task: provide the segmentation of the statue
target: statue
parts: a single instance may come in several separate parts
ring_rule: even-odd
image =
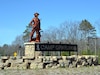
[[[36,13],[35,12],[34,17],[30,23],[28,23],[32,26],[32,30],[30,34],[30,42],[35,41],[36,42],[40,42],[40,29],[41,31],[40,26],[40,19],[38,18],[39,14],[40,13]],[[36,38],[33,38],[33,36],[36,31]]]

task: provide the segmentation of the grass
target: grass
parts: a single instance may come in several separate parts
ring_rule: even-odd
[[[73,68],[65,68],[51,69],[34,69],[20,70],[0,70],[0,75],[100,75],[100,66],[93,66],[91,67],[87,67]]]

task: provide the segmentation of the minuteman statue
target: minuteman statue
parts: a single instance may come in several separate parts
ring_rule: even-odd
[[[30,42],[35,41],[36,42],[40,42],[40,29],[41,31],[40,24],[40,19],[38,18],[39,14],[40,13],[36,13],[35,12],[34,17],[30,23],[28,23],[32,26],[32,30],[30,34]],[[36,38],[33,38],[33,36],[36,31]]]

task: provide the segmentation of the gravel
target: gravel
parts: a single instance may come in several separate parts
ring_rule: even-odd
[[[21,69],[13,70],[0,70],[0,75],[100,75],[100,66],[91,66],[93,67],[88,67],[74,68],[65,68],[51,69],[35,69],[34,71],[34,69],[20,70]]]

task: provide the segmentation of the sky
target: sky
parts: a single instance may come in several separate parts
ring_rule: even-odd
[[[91,23],[93,24],[98,20],[100,20],[100,0],[0,0],[0,46],[4,45],[5,44],[10,44],[14,41],[16,37],[22,34],[24,34],[23,33],[27,26],[34,16],[33,14],[36,12],[38,12],[40,14],[39,17],[41,20],[41,29],[44,30],[45,30],[52,26],[52,27],[56,27],[63,23],[63,22],[68,21],[80,21],[86,19]]]

